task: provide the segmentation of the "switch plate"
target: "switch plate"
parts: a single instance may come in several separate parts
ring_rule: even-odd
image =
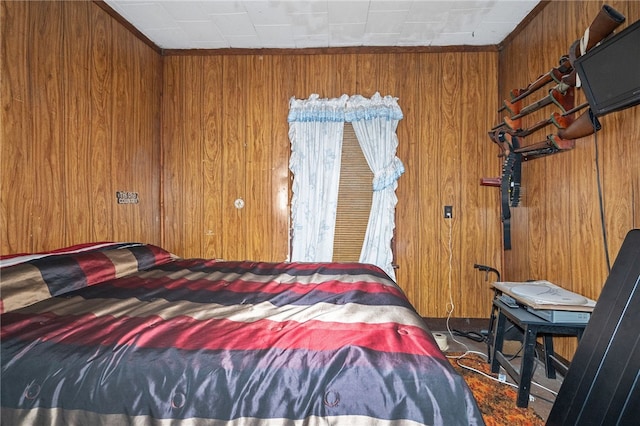
[[[453,218],[452,217],[452,206],[444,206],[444,218],[449,219]]]
[[[125,191],[116,191],[117,204],[138,204],[139,202],[139,195],[137,192]]]

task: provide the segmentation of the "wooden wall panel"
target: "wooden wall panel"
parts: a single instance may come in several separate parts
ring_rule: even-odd
[[[250,76],[243,67],[246,56],[228,56],[223,58],[223,90],[221,97],[223,112],[223,135],[222,144],[217,146],[222,150],[223,161],[221,165],[224,171],[224,179],[221,183],[223,208],[222,212],[223,222],[223,246],[222,257],[226,259],[239,259],[248,258],[248,238],[252,232],[258,232],[257,228],[251,228],[247,210],[235,207],[235,202],[240,199],[245,200],[247,196],[245,183],[247,162],[246,153],[247,136],[246,119],[249,97],[246,89],[250,83]],[[257,102],[257,98],[250,101]]]
[[[398,154],[402,160],[406,171],[401,177],[400,183],[396,192],[399,199],[404,199],[404,208],[396,208],[395,251],[394,263],[399,264],[402,252],[402,265],[396,272],[396,279],[407,284],[403,287],[408,298],[418,306],[423,299],[421,293],[422,281],[421,277],[428,276],[422,269],[427,263],[421,261],[422,256],[427,256],[427,253],[418,251],[419,244],[425,223],[422,216],[423,211],[416,208],[417,202],[420,198],[420,173],[431,168],[420,168],[420,155],[426,145],[422,142],[421,133],[423,120],[414,120],[412,125],[408,125],[404,118],[400,122],[397,130],[399,141]],[[405,74],[398,87],[398,95],[408,93],[412,90],[421,93],[425,87],[433,87],[427,84],[430,73],[424,72],[424,78],[420,78],[421,70],[426,71],[421,67],[420,54],[407,54],[395,59],[399,66],[403,66]],[[415,117],[421,115],[429,98],[422,100],[414,98],[410,100],[404,97],[398,100],[403,112],[404,117]],[[413,238],[399,238],[399,235],[407,235],[412,229],[414,233]],[[407,265],[416,265],[408,269]]]
[[[91,21],[91,8],[85,7],[76,7],[72,4],[65,2],[64,11],[65,20],[70,23],[64,27],[64,38],[67,42],[64,48],[64,62],[63,67],[66,71],[63,84],[67,89],[69,95],[64,97],[64,110],[69,119],[65,121],[64,135],[67,135],[64,162],[70,170],[75,170],[78,176],[90,176],[95,169],[87,159],[91,159],[91,144],[84,142],[90,140],[92,127],[90,122],[92,81],[90,68],[83,66],[82,62],[77,60],[91,50],[93,38],[90,29],[85,23]],[[80,236],[92,235],[92,221],[94,205],[79,197],[68,197],[68,208],[65,216],[64,229],[72,229]],[[72,194],[91,194],[91,179],[66,179],[66,191]],[[72,245],[75,238],[68,234],[64,245]]]
[[[569,182],[563,179],[563,183],[551,179],[545,179],[539,195],[543,197],[544,201],[541,205],[540,216],[545,215],[549,216],[551,212],[563,220],[551,220],[541,223],[534,219],[533,223],[538,223],[540,229],[544,228],[544,233],[549,237],[562,234],[571,223],[570,217],[571,197],[574,191]],[[568,4],[564,3],[556,6],[560,8],[554,15],[546,15],[546,19],[542,25],[544,42],[542,46],[554,46],[551,50],[552,54],[556,54],[556,65],[560,55],[567,54],[569,44],[565,40],[571,37],[568,33],[568,23],[574,15],[568,8]],[[536,279],[549,276],[552,270],[557,281],[563,283],[571,280],[570,259],[571,259],[570,238],[558,239],[551,245],[546,245],[543,251],[539,252],[542,256],[541,263],[546,267]],[[570,155],[557,155],[541,159],[547,173],[552,173],[556,170],[563,170],[567,176],[572,176],[575,164]],[[538,120],[547,116],[554,109],[548,108],[531,117]],[[536,132],[536,140],[543,140],[546,134],[553,133],[554,129],[549,128],[542,132]],[[540,62],[536,61],[530,65],[538,66]],[[539,55],[538,59],[544,58],[546,55]],[[534,44],[533,40],[529,40],[529,45]],[[567,235],[573,235],[570,230]],[[556,29],[549,32],[549,28]]]
[[[33,235],[33,248],[37,251],[45,250],[64,238],[64,207],[58,200],[65,196],[62,173],[64,153],[62,127],[64,118],[62,76],[58,53],[63,48],[62,27],[63,10],[61,3],[47,2],[43,7],[30,6],[29,11],[31,18],[29,31],[31,35],[29,48],[32,74],[31,96],[32,104],[31,134],[29,139],[24,141],[32,152],[32,164],[38,164],[34,185],[38,189],[33,198],[33,210],[29,213],[33,215],[32,231]]]
[[[182,174],[185,181],[185,186],[182,191],[182,206],[181,240],[184,247],[202,247],[202,241],[204,234],[200,228],[203,222],[203,181],[201,177],[204,172],[203,166],[204,132],[200,131],[203,127],[203,85],[203,59],[198,57],[196,61],[183,61],[182,76],[187,75],[191,77],[182,79],[182,86],[191,96],[180,98],[180,116],[191,125],[183,127],[180,137],[182,150],[178,154],[181,163],[179,170]]]
[[[29,49],[29,38],[21,36],[29,32],[29,3],[24,2],[8,4],[4,1],[0,6],[0,25],[2,49],[0,66],[2,103],[2,118],[0,122],[2,127],[1,141],[0,194],[1,224],[2,237],[0,241],[3,253],[30,250],[32,239],[32,216],[30,212],[34,209],[32,194],[25,195],[14,189],[22,187],[34,188],[35,174],[22,171],[28,165],[33,164],[30,145],[22,142],[30,140],[31,125],[29,76],[25,71],[29,65],[29,58],[24,53]]]
[[[461,286],[452,284],[459,282],[460,261],[458,248],[460,237],[460,227],[454,227],[454,222],[459,222],[463,214],[460,201],[461,170],[464,166],[461,151],[462,112],[461,105],[466,96],[462,90],[462,80],[465,75],[461,63],[463,56],[455,53],[445,53],[440,55],[441,80],[447,84],[440,85],[439,108],[428,113],[439,113],[440,117],[438,131],[439,135],[439,157],[434,165],[438,173],[436,180],[437,201],[428,207],[430,214],[436,217],[443,217],[443,205],[450,205],[455,208],[454,219],[439,221],[439,230],[433,241],[439,241],[441,249],[439,255],[440,260],[437,265],[441,285],[435,286],[433,290],[439,296],[433,300],[434,304],[429,307],[436,312],[436,317],[444,317],[448,313],[445,308],[459,299]],[[445,299],[449,303],[442,303]]]
[[[214,258],[220,255],[222,244],[222,199],[220,191],[224,177],[222,162],[222,153],[217,145],[221,139],[222,131],[222,111],[219,93],[222,93],[222,62],[220,57],[205,57],[203,64],[203,127],[204,131],[203,162],[204,173],[203,180],[203,192],[209,196],[203,197],[204,238],[201,256],[209,258]]]
[[[439,191],[440,179],[440,172],[439,166],[443,144],[440,140],[440,129],[443,121],[442,106],[443,77],[442,54],[437,53],[425,61],[421,54],[415,58],[417,64],[417,94],[423,96],[416,96],[411,103],[416,106],[416,118],[403,122],[403,129],[416,127],[415,158],[402,153],[405,147],[399,130],[399,158],[410,162],[403,179],[415,182],[415,186],[405,186],[403,180],[399,181],[398,195],[399,199],[397,210],[399,219],[406,213],[416,212],[417,222],[398,220],[396,237],[400,246],[396,254],[400,268],[397,275],[399,282],[413,288],[416,303],[424,314],[433,317],[444,317],[449,299],[441,289],[449,284],[441,276],[441,265],[446,261],[448,244],[440,239],[440,227],[446,223],[441,220],[440,210],[442,204]],[[405,263],[403,256],[405,250],[415,253],[415,257],[409,257]]]
[[[578,139],[574,150],[527,162],[523,166],[523,188],[525,194],[522,206],[514,209],[513,250],[505,253],[505,280],[547,279],[571,290],[596,299],[608,274],[598,195],[598,179],[602,185],[605,217],[604,224],[608,239],[608,250],[612,263],[629,229],[640,227],[639,215],[640,205],[640,173],[637,144],[640,139],[640,108],[636,107],[601,117],[602,130],[595,135]],[[500,99],[506,98],[510,89],[525,86],[537,76],[557,65],[560,56],[567,54],[571,43],[580,37],[596,16],[604,2],[551,2],[500,54]],[[629,1],[606,2],[628,18],[620,29],[640,19],[640,9],[637,2]],[[563,339],[558,348],[563,355],[570,357],[576,346],[572,339]],[[551,127],[527,137],[534,143],[555,130]],[[576,94],[576,105],[585,101],[584,94],[579,89]],[[545,108],[537,118],[548,116],[553,109]],[[598,178],[597,165],[601,170]]]
[[[502,106],[503,99],[509,99],[509,94],[512,89],[522,87],[530,81],[534,81],[544,70],[533,69],[529,65],[529,61],[536,60],[536,53],[529,55],[521,53],[528,51],[528,37],[540,37],[543,30],[541,22],[537,21],[529,24],[520,36],[511,41],[501,52],[499,59],[500,78],[498,82],[499,91],[498,98],[498,104],[491,110],[496,111],[498,106]],[[528,180],[526,186],[521,189],[522,194],[520,207],[511,209],[511,215],[510,224],[512,229],[519,229],[520,231],[511,233],[511,240],[512,246],[517,247],[521,254],[517,257],[513,256],[514,250],[504,251],[504,264],[506,269],[502,271],[503,277],[507,275],[506,268],[516,268],[523,257],[528,258],[527,253],[531,250],[535,251],[535,245],[540,245],[540,239],[531,239],[522,224],[527,222],[529,216],[535,216],[536,212],[529,206],[536,204],[530,199],[541,192],[532,187],[534,183]],[[524,175],[528,172],[535,173],[541,173],[544,162],[531,162],[523,171]],[[492,124],[502,122],[505,112],[496,113]],[[497,156],[500,150],[493,145],[493,151]],[[518,62],[512,61],[512,57],[518,57]],[[500,189],[496,189],[498,198]],[[499,168],[496,177],[500,174]],[[544,234],[538,234],[541,238]]]
[[[92,2],[1,1],[2,50],[0,59],[2,72],[1,183],[0,199],[2,232],[0,250],[3,254],[47,250],[78,243],[109,240],[160,243],[159,209],[160,109],[162,58]],[[116,190],[140,192],[140,205],[116,205]]]
[[[485,149],[486,129],[497,94],[497,80],[486,76],[497,76],[497,52],[487,52],[234,55],[206,56],[210,65],[202,66],[203,56],[165,56],[163,129],[164,211],[164,245],[180,255],[282,261],[288,257],[289,203],[289,172],[288,105],[291,97],[306,98],[315,92],[322,97],[337,97],[345,93],[372,96],[375,92],[398,97],[405,116],[398,126],[399,155],[408,171],[399,180],[396,237],[398,281],[424,316],[445,317],[450,299],[449,274],[451,278],[451,296],[457,317],[487,317],[489,310],[490,291],[483,275],[473,268],[474,262],[487,263],[500,268],[500,226],[496,191],[478,186],[480,177],[498,174],[499,161],[495,152]],[[183,202],[186,193],[208,205],[221,206],[216,214],[222,221],[204,223],[191,214],[189,229],[181,227],[193,205]],[[218,89],[216,96],[194,115],[184,113],[178,106],[211,90],[203,90],[199,85]],[[184,236],[183,232],[203,233],[210,231],[216,242],[214,246],[205,246]],[[195,165],[201,149],[215,157],[205,169]],[[443,219],[444,204],[454,205],[454,220]],[[199,117],[211,113],[212,106],[218,109],[207,126]],[[449,224],[452,232],[452,263],[449,269]],[[245,207],[237,210],[232,203],[238,198],[245,200]],[[202,148],[202,134],[210,132],[211,127],[216,129],[212,138],[207,137]],[[186,128],[193,133],[188,143],[181,136]]]
[[[90,194],[91,200],[92,218],[96,215],[101,215],[105,218],[113,217],[113,209],[112,202],[113,198],[111,181],[103,178],[110,175],[113,167],[111,160],[111,143],[114,123],[112,112],[110,90],[113,83],[113,69],[110,62],[111,53],[114,49],[112,34],[112,20],[105,14],[95,8],[92,12],[93,27],[92,25],[91,49],[89,57],[91,74],[90,90],[91,108],[88,118],[91,128],[90,133],[91,137],[90,152],[91,173],[88,178],[92,188]],[[91,220],[92,226],[92,236],[98,240],[107,239],[110,232],[110,224],[108,220]]]
[[[182,240],[180,235],[177,231],[177,224],[181,222],[180,213],[182,208],[175,208],[181,204],[181,189],[183,185],[178,176],[180,161],[168,160],[180,154],[182,140],[179,136],[179,128],[177,124],[166,126],[162,123],[162,132],[161,177],[163,195],[161,199],[161,235],[163,246],[167,249],[175,253],[183,251],[180,244]],[[175,116],[175,123],[181,115],[178,106],[178,94],[182,90],[178,87],[179,81],[175,76],[180,74],[179,66],[180,62],[179,57],[172,60],[165,60],[163,64],[162,117]],[[170,223],[165,222],[167,217],[171,218]],[[171,143],[164,143],[165,139]],[[181,119],[180,123],[185,122]]]
[[[486,276],[472,269],[473,264],[478,263],[500,268],[502,254],[494,249],[501,246],[502,241],[500,232],[481,232],[486,229],[500,230],[500,220],[495,213],[494,207],[498,201],[498,189],[491,187],[478,186],[479,177],[495,176],[500,166],[499,160],[493,151],[487,147],[487,137],[479,140],[475,138],[461,139],[459,159],[466,160],[460,167],[460,201],[456,204],[465,208],[454,209],[454,220],[460,221],[460,233],[457,245],[460,256],[460,279],[468,282],[468,288],[460,287],[461,311],[470,312],[481,310],[476,315],[481,316],[490,315],[486,307],[490,306],[493,294]],[[475,120],[461,120],[461,135],[485,135],[487,131],[485,123],[490,122],[494,113],[489,109],[478,109],[487,100],[494,101],[497,87],[478,79],[469,79],[465,77],[461,79],[461,104],[460,117],[475,117]],[[464,75],[480,75],[496,66],[496,58],[488,53],[464,56],[461,65]],[[491,276],[492,281],[497,277]]]
[[[202,67],[202,57],[189,61],[179,57],[172,61],[165,61],[163,76],[164,85],[163,96],[163,115],[171,114],[178,118],[181,125],[171,126],[163,125],[163,138],[171,139],[171,144],[163,144],[163,188],[172,196],[163,198],[163,217],[170,217],[171,221],[164,224],[163,243],[168,250],[188,256],[185,247],[192,247],[192,251],[199,252],[201,248],[199,241],[200,233],[195,228],[203,219],[198,216],[199,206],[193,204],[201,200],[201,192],[192,187],[200,182],[192,176],[201,176],[202,171],[197,164],[201,157],[202,143],[200,132],[192,133],[194,129],[199,129],[203,112],[197,109],[202,90],[194,90],[191,86],[193,80],[201,81],[198,76]],[[196,163],[195,169],[186,166],[194,159]],[[198,222],[189,221],[188,218],[198,217]],[[189,96],[178,96],[177,93],[189,93]],[[189,74],[190,78],[175,78]]]
[[[271,133],[266,135],[265,144],[269,146],[271,154],[271,185],[270,189],[272,196],[272,225],[270,237],[263,242],[273,254],[272,259],[281,259],[282,247],[282,240],[288,240],[289,235],[290,187],[289,160],[290,144],[288,134],[288,125],[282,126],[277,122],[273,122],[271,126]],[[286,117],[289,110],[289,96],[298,93],[294,89],[294,79],[288,78],[272,80],[272,94],[278,92],[279,96],[271,96],[271,103],[268,107],[274,112],[274,116],[281,117]],[[273,69],[279,70],[283,76],[292,75],[292,61],[285,55],[275,55],[271,58]],[[337,73],[336,78],[342,78],[341,73]],[[277,141],[277,143],[269,144],[269,140]],[[289,250],[287,245],[287,255]]]

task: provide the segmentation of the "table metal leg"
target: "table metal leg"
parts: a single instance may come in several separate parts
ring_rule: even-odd
[[[502,352],[503,348],[505,330],[506,316],[499,310],[498,315],[495,334],[494,333],[493,348],[493,354],[491,362],[491,371],[494,373],[498,373],[500,369],[500,364],[496,358],[496,354]]]
[[[535,348],[536,344],[537,326],[525,326],[523,356],[521,362],[519,374],[519,383],[517,401],[517,406],[523,408],[528,406],[533,368],[535,360]]]
[[[556,373],[555,366],[553,360],[554,353],[553,340],[553,336],[550,334],[545,334],[543,337],[544,356],[545,368],[547,378],[554,379],[556,378]]]

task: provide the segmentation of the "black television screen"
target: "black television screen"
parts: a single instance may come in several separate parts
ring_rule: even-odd
[[[582,88],[593,112],[599,116],[623,109],[640,103],[640,21],[637,21],[576,59],[574,65],[582,84]]]

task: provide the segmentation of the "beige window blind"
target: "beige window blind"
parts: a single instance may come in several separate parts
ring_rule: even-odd
[[[345,121],[344,129],[341,166],[334,245],[333,261],[358,261],[366,232],[372,201],[372,186],[373,174],[369,167],[356,137],[352,124]]]

